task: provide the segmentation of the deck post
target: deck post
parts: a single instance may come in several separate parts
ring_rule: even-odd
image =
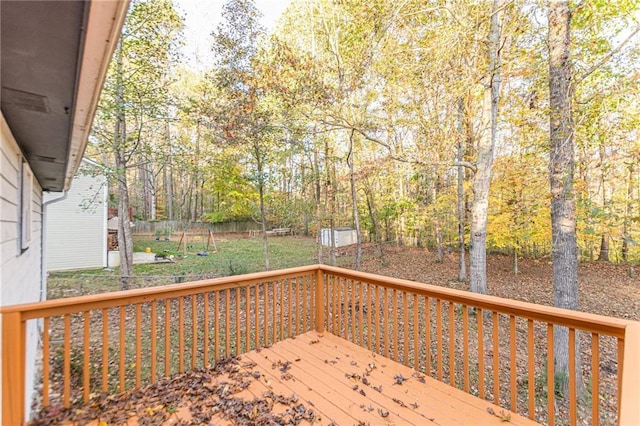
[[[623,365],[618,367],[618,374],[622,374],[622,383],[620,391],[620,409],[618,421],[618,425],[640,424],[640,405],[638,401],[640,393],[638,389],[637,384],[640,379],[640,365],[637,358],[640,350],[640,324],[633,323],[626,326],[624,341],[624,346]]]
[[[25,355],[26,323],[22,321],[20,312],[13,312],[2,315],[2,425],[19,425],[23,424],[25,412]]]
[[[325,320],[324,315],[325,310],[324,291],[324,274],[322,269],[319,264],[316,270],[316,274],[315,297],[315,318],[316,332],[320,333],[324,333],[324,324]]]

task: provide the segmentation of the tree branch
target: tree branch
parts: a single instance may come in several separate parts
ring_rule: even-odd
[[[640,25],[638,25],[630,35],[622,42],[608,53],[596,63],[579,76],[574,80],[574,84],[576,85],[580,83],[584,80],[591,74],[607,62],[612,59],[614,55],[620,51],[634,36],[640,32]]]
[[[463,167],[465,167],[471,170],[475,173],[476,173],[477,169],[476,165],[470,162],[466,161],[460,161],[457,159],[455,159],[453,163],[454,166]]]

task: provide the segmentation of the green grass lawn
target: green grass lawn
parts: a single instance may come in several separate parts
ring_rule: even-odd
[[[217,252],[213,252],[213,247],[209,246],[208,256],[198,256],[197,253],[205,250],[206,238],[201,241],[188,244],[187,256],[184,256],[182,247],[178,247],[178,238],[173,237],[171,242],[157,241],[152,237],[134,237],[134,251],[143,252],[148,247],[155,253],[167,253],[175,256],[176,263],[134,265],[135,274],[152,275],[206,274],[235,275],[261,271],[265,269],[262,238],[226,238],[216,239]],[[269,238],[270,269],[279,269],[315,263],[315,240],[311,238],[286,236]]]
[[[221,276],[236,275],[262,271],[265,267],[262,242],[262,238],[238,238],[227,235],[223,237],[216,237],[216,253],[210,245],[207,257],[196,254],[205,250],[206,240],[188,244],[187,256],[184,256],[182,247],[178,248],[178,238],[174,236],[170,242],[157,241],[151,236],[134,236],[134,252],[144,252],[147,247],[154,253],[161,253],[174,256],[175,262],[171,263],[148,264],[134,265],[134,277],[131,287],[147,287]],[[119,290],[119,267],[111,271],[100,269],[51,273],[48,280],[48,298],[55,298]],[[293,236],[269,238],[270,269],[274,270],[316,263],[315,254],[315,239]]]

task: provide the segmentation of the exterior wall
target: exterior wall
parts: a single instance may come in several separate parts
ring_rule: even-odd
[[[357,234],[355,229],[347,228],[334,228],[334,238],[333,242],[335,248],[351,245],[357,243]],[[321,231],[321,242],[323,246],[330,247],[331,245],[331,228],[322,228]]]
[[[22,173],[21,169],[22,155],[3,117],[0,115],[1,136],[0,151],[0,306],[39,301],[43,290],[42,267],[42,189],[31,173],[31,202],[29,207],[31,216],[28,248],[23,250],[21,241],[20,220],[22,213],[20,205],[20,184]],[[36,370],[35,361],[39,338],[37,321],[29,321],[27,325],[26,394],[29,401],[33,393]],[[2,340],[2,330],[0,317],[0,343]],[[0,383],[3,374],[0,368]],[[30,171],[29,166],[25,164],[25,168]],[[29,410],[30,403],[25,407]],[[2,390],[0,386],[0,401]],[[0,366],[2,361],[0,352]]]
[[[107,188],[105,176],[92,176],[85,162],[74,179],[65,199],[61,199],[62,193],[44,194],[44,200],[47,204],[45,211],[46,230],[45,247],[46,271],[52,271],[72,269],[106,268],[107,226],[106,210],[107,206]]]

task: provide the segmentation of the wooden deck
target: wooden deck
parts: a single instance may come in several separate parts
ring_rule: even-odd
[[[35,390],[40,406],[33,415],[33,425],[106,423],[111,424],[274,424],[429,424],[535,424],[446,384],[421,376],[409,368],[339,338],[329,332],[341,333],[364,347],[384,346],[394,359],[402,359],[405,365],[425,367],[425,351],[436,357],[439,375],[461,382],[484,395],[501,395],[504,406],[515,407],[519,395],[528,405],[518,404],[518,411],[542,423],[600,423],[596,419],[616,419],[620,425],[640,424],[637,382],[640,345],[640,323],[514,301],[322,265],[308,266],[142,289],[76,297],[1,308],[3,336],[2,347],[2,425],[24,424],[27,404],[26,340],[29,321],[42,319],[42,385]],[[556,326],[569,328],[569,343],[580,332],[591,336],[590,353],[606,355],[593,357],[583,376],[596,391],[589,400],[576,398],[576,378],[569,374],[569,391],[560,408],[555,394],[542,395],[536,391],[537,377],[547,377],[546,388],[554,388],[553,362],[543,362],[544,351],[551,356],[555,346],[553,331]],[[569,364],[579,356],[569,344]],[[243,356],[229,357],[235,353],[255,349]],[[479,310],[471,319],[468,307]],[[469,362],[448,363],[461,357]],[[476,321],[490,315],[491,321]]]
[[[250,383],[243,390],[230,392],[236,407],[243,405],[237,401],[255,401],[249,410],[256,411],[255,400],[270,400],[270,413],[288,419],[286,412],[307,413],[301,424],[343,425],[502,425],[506,423],[518,425],[536,425],[537,423],[458,390],[391,360],[376,354],[329,333],[319,334],[313,331],[243,355],[230,371],[215,377],[211,385],[218,388],[243,382]],[[185,396],[180,407],[164,424],[201,424],[198,410],[192,411],[192,398]],[[219,412],[207,421],[211,424],[234,424]],[[127,420],[127,424],[146,424],[134,416]],[[196,405],[212,407],[197,401]],[[285,420],[286,424],[294,424],[293,420]],[[250,421],[235,424],[255,424]]]
[[[243,358],[255,362],[264,379],[269,379],[275,391],[287,394],[296,393],[302,400],[309,401],[316,408],[322,424],[349,425],[353,424],[414,425],[434,424],[441,425],[503,425],[508,415],[511,424],[524,425],[537,425],[532,421],[502,409],[431,378],[426,377],[403,365],[374,353],[329,333],[308,332],[294,339],[285,340],[259,352],[246,353]],[[279,371],[270,367],[283,362],[291,362],[291,378],[283,381]]]

